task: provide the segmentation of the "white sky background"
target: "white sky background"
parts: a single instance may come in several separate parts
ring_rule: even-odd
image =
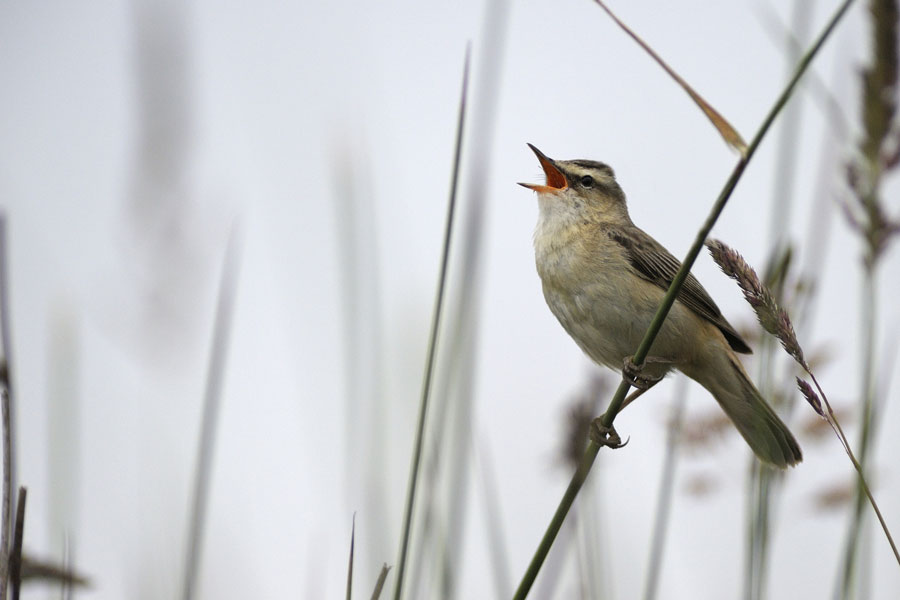
[[[95,581],[89,598],[171,598],[180,583],[187,506],[218,275],[230,222],[241,222],[243,253],[200,584],[200,598],[338,597],[343,593],[351,516],[357,510],[356,596],[367,597],[381,563],[394,564],[445,214],[464,49],[473,40],[472,119],[486,110],[478,84],[486,53],[483,3],[194,3],[190,5],[35,2],[0,6],[0,202],[8,217],[19,475],[29,491],[25,547],[40,555],[59,556],[67,530],[79,568]],[[632,218],[681,258],[737,159],[682,91],[590,1],[526,2],[511,5],[491,145],[466,150],[487,170],[474,396],[473,442],[490,455],[513,586],[521,576],[569,480],[557,457],[564,414],[592,368],[544,305],[530,247],[537,202],[517,181],[540,181],[541,171],[526,141],[557,158],[592,158],[611,163],[629,199]],[[612,2],[612,7],[750,140],[785,81],[784,53],[767,32],[761,2]],[[820,379],[836,404],[847,406],[859,389],[859,245],[830,199],[812,205],[817,194],[838,198],[848,148],[828,137],[820,102],[801,92],[795,199],[788,226],[804,262],[811,213],[825,211],[830,230],[817,311],[801,337],[807,349],[826,344],[835,358]],[[747,448],[731,434],[701,456],[689,455],[680,463],[660,598],[735,597],[741,588]],[[620,452],[601,452],[585,497],[598,503],[609,588],[621,599],[641,593],[672,388],[669,381],[622,414],[616,426],[632,442]],[[833,589],[847,516],[814,508],[818,492],[850,479],[851,467],[832,437],[818,443],[801,436],[806,461],[790,473],[777,510],[769,589],[773,598],[822,597]],[[778,126],[759,150],[714,232],[761,269],[768,253]],[[864,4],[858,3],[814,64],[855,127],[858,120],[858,76],[869,43]],[[489,597],[493,591],[479,478],[469,478],[466,531],[458,553],[460,598]],[[900,530],[900,483],[896,469],[899,387],[892,387],[876,451],[877,495],[890,525]],[[162,113],[151,113],[153,136],[142,130],[137,31],[163,32]],[[350,304],[360,310],[359,353],[346,351],[340,231],[355,231],[364,271]],[[703,255],[694,270],[733,324],[753,319],[737,288]],[[898,332],[898,251],[893,246],[880,270],[880,347]],[[891,598],[900,587],[900,574],[879,531],[872,531],[872,598]],[[688,418],[706,414],[715,404],[702,389],[691,387]],[[837,3],[815,2],[808,31],[817,33]],[[712,481],[712,492],[699,497],[685,492],[697,476]],[[142,159],[150,155],[168,179],[161,185]],[[558,589],[559,598],[575,592],[574,568]],[[347,187],[357,194],[352,216],[339,195]],[[884,193],[896,214],[898,187],[894,179]],[[367,486],[381,484],[385,513]],[[472,144],[492,137],[469,129]],[[387,404],[382,414],[372,408],[375,395]],[[349,410],[345,400],[356,393],[361,405]]]

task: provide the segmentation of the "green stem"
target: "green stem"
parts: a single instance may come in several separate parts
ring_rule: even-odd
[[[777,116],[790,98],[798,82],[819,50],[854,0],[845,0],[799,63],[793,76],[767,115],[743,156],[739,160],[725,184],[672,282],[643,339],[632,359],[636,365],[641,365],[648,355],[650,348],[704,244],[706,239],[723,210],[749,162]],[[587,447],[581,461],[558,506],[513,598],[519,600],[526,598],[571,506],[591,469],[600,447],[592,439]],[[619,384],[606,412],[599,418],[604,427],[611,427],[630,388],[629,383],[624,380]]]

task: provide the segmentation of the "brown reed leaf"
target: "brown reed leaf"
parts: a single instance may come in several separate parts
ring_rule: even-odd
[[[648,44],[633,31],[610,10],[602,0],[594,0],[612,19],[618,26],[636,42],[673,78],[700,108],[718,131],[728,145],[737,150],[743,158],[747,156],[747,144],[740,135],[722,115],[717,111],[656,53]]]

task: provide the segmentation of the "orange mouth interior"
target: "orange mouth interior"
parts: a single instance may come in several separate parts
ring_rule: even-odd
[[[551,160],[533,145],[528,144],[539,160],[546,177],[546,185],[524,183],[520,183],[522,186],[540,193],[554,192],[564,190],[568,187],[566,179],[563,173],[555,166]]]
[[[558,190],[564,190],[567,186],[567,182],[565,177],[559,169],[554,166],[547,157],[542,154],[538,154],[538,158],[544,171],[546,178],[546,186]]]

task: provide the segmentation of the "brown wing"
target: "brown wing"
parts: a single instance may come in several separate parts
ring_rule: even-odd
[[[626,252],[629,261],[641,276],[663,289],[667,290],[681,266],[680,261],[673,256],[660,244],[635,226],[632,230],[612,229],[607,230],[609,237],[623,247]],[[722,315],[720,310],[700,283],[692,274],[688,275],[677,296],[677,300],[719,328],[734,351],[742,353],[753,353],[749,347]]]

